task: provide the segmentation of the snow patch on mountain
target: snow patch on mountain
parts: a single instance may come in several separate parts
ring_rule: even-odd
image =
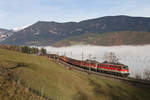
[[[12,28],[13,32],[17,32],[26,28],[30,26],[31,25],[25,25],[27,26],[13,28],[13,30]]]

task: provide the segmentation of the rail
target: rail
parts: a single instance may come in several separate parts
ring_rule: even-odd
[[[69,67],[67,68],[72,69],[80,71],[85,72],[89,74],[94,74],[94,75],[106,77],[115,79],[128,82],[135,84],[141,84],[147,86],[149,86],[148,88],[150,89],[150,81],[137,79],[129,77],[124,78],[124,77],[117,76],[109,74],[103,73],[98,72],[84,69],[73,65],[67,63],[60,60],[57,60],[50,58],[52,60],[65,67]]]

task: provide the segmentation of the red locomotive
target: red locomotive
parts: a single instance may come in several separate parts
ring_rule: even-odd
[[[112,63],[100,63],[99,65],[98,63],[97,69],[98,71],[112,74],[119,75],[125,77],[127,77],[129,74],[128,66],[123,64],[120,64],[116,63],[118,64]]]
[[[100,63],[96,61],[88,60],[84,61],[78,60],[63,56],[53,55],[52,57],[56,59],[62,60],[63,61],[69,64],[82,68],[90,70],[95,71],[106,73],[117,75],[125,77],[127,77],[129,74],[128,66],[123,64],[117,63],[107,63],[109,62]]]

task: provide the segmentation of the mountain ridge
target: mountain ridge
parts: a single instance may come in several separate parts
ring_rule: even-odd
[[[4,41],[0,42],[4,44],[15,45],[52,45],[59,41],[69,37],[78,36],[86,34],[104,34],[108,32],[128,31],[135,31],[139,32],[141,31],[146,32],[150,32],[150,18],[148,17],[133,17],[122,15],[118,15],[120,16],[109,16],[101,17],[93,19],[84,20],[79,22],[65,22],[63,23],[51,21],[52,22],[44,21],[39,21],[24,29],[17,32],[12,36]]]

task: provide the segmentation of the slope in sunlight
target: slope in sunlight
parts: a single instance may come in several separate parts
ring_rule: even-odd
[[[143,88],[136,88],[136,87],[129,84],[118,81],[105,79],[92,75],[88,75],[88,74],[75,71],[71,70],[69,70],[59,65],[45,57],[41,57],[34,55],[29,55],[0,49],[0,63],[3,67],[8,69],[13,73],[14,77],[13,79],[18,80],[25,83],[30,89],[38,91],[38,93],[53,100],[100,100],[98,99],[105,100],[126,100],[124,99],[132,100],[136,99],[140,100],[144,99],[145,100],[149,100],[150,96],[149,94],[150,90]],[[8,91],[3,91],[4,94]]]

